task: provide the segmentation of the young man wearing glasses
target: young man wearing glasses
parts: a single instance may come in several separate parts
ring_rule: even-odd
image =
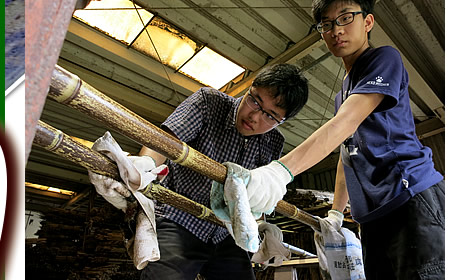
[[[284,137],[276,128],[279,124],[296,115],[307,102],[308,94],[307,80],[296,66],[286,64],[278,64],[265,69],[257,75],[245,96],[236,99],[212,88],[202,88],[180,104],[161,126],[163,128],[200,152],[218,162],[233,162],[249,168],[255,168],[267,164],[280,157],[284,143]],[[158,240],[161,257],[159,261],[149,263],[142,272],[141,279],[195,279],[199,273],[208,279],[255,279],[248,253],[237,246],[226,229],[213,224],[165,204],[157,203],[156,208]],[[168,161],[170,173],[163,182],[164,186],[190,199],[209,207],[212,180],[178,164]],[[144,146],[139,154],[151,156],[159,165],[165,161],[164,157]]]
[[[415,126],[409,103],[408,76],[398,51],[391,47],[370,48],[368,41],[370,32],[374,25],[373,6],[375,1],[314,0],[313,11],[318,30],[332,54],[342,59],[346,72],[341,90],[336,97],[336,115],[296,148],[281,159],[279,164],[270,164],[250,171],[250,179],[247,186],[248,194],[258,190],[265,194],[283,190],[292,177],[312,167],[339,146],[341,151],[335,183],[334,203],[326,218],[338,231],[342,224],[344,210],[349,199],[353,218],[361,224],[361,233],[366,279],[444,279],[444,246],[445,228],[444,211],[445,187],[443,176],[435,170],[432,160],[432,151],[420,143],[415,133]],[[262,196],[258,199],[249,198],[252,210],[265,211],[283,197]]]

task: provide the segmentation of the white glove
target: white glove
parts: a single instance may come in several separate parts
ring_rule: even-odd
[[[258,229],[260,233],[270,234],[274,236],[275,238],[281,242],[283,241],[283,235],[281,230],[275,225],[262,220],[258,220],[257,222],[258,226]]]
[[[251,209],[254,212],[263,212],[267,214],[271,213],[274,209],[278,201],[281,200],[286,192],[286,185],[292,181],[293,177],[289,170],[284,165],[278,161],[274,161],[269,164],[250,171],[250,180],[247,186],[247,192]]]
[[[344,217],[343,213],[340,212],[336,210],[329,210],[328,212],[328,216],[325,218],[320,220],[320,223],[324,222],[329,224],[335,231],[339,231],[341,229],[343,222]]]
[[[152,181],[162,176],[166,176],[168,172],[168,167],[165,165],[161,165],[157,168],[155,160],[148,156],[130,156],[128,157],[138,172],[136,179],[132,176],[128,176],[129,183],[133,189],[139,190],[144,188]],[[121,168],[119,167],[121,173]]]
[[[89,177],[90,181],[95,187],[97,192],[106,200],[114,206],[119,209],[126,211],[127,205],[126,197],[129,197],[131,194],[127,187],[121,183],[111,178],[89,171]]]

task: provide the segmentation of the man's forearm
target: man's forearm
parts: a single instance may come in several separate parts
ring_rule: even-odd
[[[144,146],[143,146],[139,152],[139,155],[142,156],[148,156],[155,160],[157,166],[161,165],[162,164],[166,161],[166,157],[155,151],[151,149]]]
[[[344,212],[345,209],[347,205],[349,199],[345,178],[344,169],[341,158],[340,156],[338,163],[335,184],[335,189],[332,209],[339,210],[337,211]]]
[[[322,160],[341,144],[345,139],[353,134],[359,126],[366,118],[381,102],[384,96],[380,94],[355,94],[350,96],[340,108],[336,116],[330,120],[317,130],[304,141],[280,160],[291,172],[295,176],[310,168]]]
[[[295,176],[307,170],[319,162],[327,156],[343,142],[355,130],[356,126],[348,126],[345,121],[341,116],[336,116],[325,124],[311,135],[303,142],[293,150],[279,160],[291,171],[291,173]]]
[[[139,156],[148,156],[155,160],[157,166],[164,164],[166,160],[168,158],[159,153],[145,146],[143,146],[139,152]],[[165,131],[171,135],[177,138],[177,137],[172,131],[167,128],[163,128],[164,130]]]

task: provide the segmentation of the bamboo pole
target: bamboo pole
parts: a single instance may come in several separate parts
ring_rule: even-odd
[[[105,156],[83,145],[61,131],[39,120],[36,126],[37,129],[33,143],[46,149],[83,167],[96,173],[121,181],[118,169],[115,163]],[[195,216],[199,218],[204,219],[221,226],[224,226],[222,222],[217,219],[212,210],[203,205],[182,196],[157,184],[151,183],[145,191],[144,195],[161,202],[170,205]],[[132,201],[136,200],[133,197]]]
[[[80,143],[61,131],[39,120],[36,126],[36,133],[32,143],[71,161],[87,169],[99,174],[121,181],[116,164],[107,157],[100,153]],[[224,227],[223,223],[217,219],[212,210],[203,205],[189,199],[157,184],[152,183],[142,192],[148,197],[156,200],[162,203],[168,204],[197,217],[218,225]],[[314,257],[314,255],[296,247],[283,242],[284,247],[288,248],[293,254],[303,257]],[[130,200],[135,201],[135,197]]]
[[[178,139],[167,133],[105,95],[85,82],[75,75],[56,65],[52,75],[51,83],[48,97],[58,102],[68,106],[86,114],[139,143],[156,151],[177,163],[187,167],[220,183],[224,183],[226,178],[227,168],[223,165],[209,158]],[[275,210],[280,214],[319,229],[319,223],[317,218],[297,208],[296,206],[282,200],[277,203]]]
[[[83,167],[94,172],[111,178],[117,180],[121,180],[117,166],[108,158],[101,154],[90,149],[84,145],[76,141],[61,131],[40,120],[36,123],[36,131],[33,143],[64,158],[74,162]]]

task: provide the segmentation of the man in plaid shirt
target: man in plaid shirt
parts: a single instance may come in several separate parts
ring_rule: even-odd
[[[260,72],[245,95],[236,99],[212,88],[202,88],[193,94],[178,106],[174,112],[168,117],[161,127],[198,151],[218,162],[233,162],[250,169],[265,165],[280,157],[284,143],[284,136],[275,128],[286,120],[296,115],[305,104],[308,97],[308,89],[307,80],[296,66],[286,64],[279,64],[267,68]],[[154,262],[150,262],[142,272],[141,279],[195,279],[198,273],[209,279],[255,279],[248,253],[237,246],[226,229],[191,215],[166,204],[156,203],[157,229],[161,260]],[[210,208],[210,193],[212,180],[172,161],[168,161],[169,173],[163,183],[165,187]],[[139,154],[151,156],[159,164],[163,163],[167,158],[143,146]]]

